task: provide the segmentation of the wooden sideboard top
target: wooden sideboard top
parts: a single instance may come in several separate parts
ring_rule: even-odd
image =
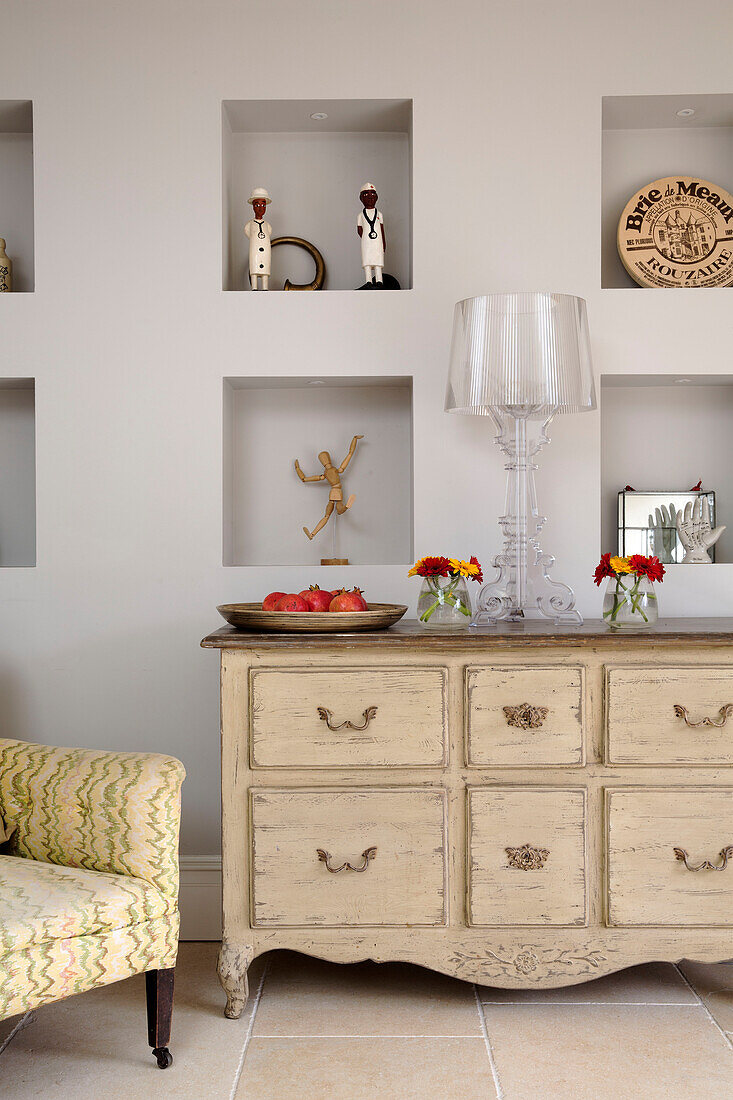
[[[602,620],[589,620],[580,626],[557,626],[549,621],[529,620],[523,623],[471,628],[461,631],[443,631],[423,628],[416,620],[406,619],[384,631],[342,634],[262,633],[241,631],[229,626],[222,627],[205,637],[200,644],[205,648],[232,649],[321,649],[338,647],[387,648],[391,649],[412,647],[461,650],[499,648],[522,646],[546,647],[559,645],[584,647],[602,645],[611,648],[622,644],[624,648],[637,645],[671,646],[733,644],[733,618],[683,618],[660,620],[653,627],[637,631],[611,631]]]

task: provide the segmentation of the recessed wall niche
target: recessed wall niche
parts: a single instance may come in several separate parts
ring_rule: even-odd
[[[623,209],[636,190],[657,179],[676,174],[702,177],[733,193],[733,94],[707,94],[703,95],[653,95],[604,97],[602,103],[602,288],[642,288],[628,274],[618,254],[617,243],[617,228]]]
[[[34,380],[27,378],[0,378],[0,567],[31,567],[36,565],[35,441],[35,393]]]
[[[627,484],[638,490],[689,490],[702,478],[702,488],[716,492],[716,523],[728,526],[715,547],[715,563],[733,563],[733,376],[694,376],[608,375],[601,378],[601,431],[602,551],[617,551],[617,495]]]
[[[412,378],[405,377],[225,378],[224,383],[223,481],[224,565],[245,566],[283,565],[319,565],[321,558],[347,557],[352,565],[406,564],[412,560],[413,503],[412,498]],[[355,503],[341,518],[333,514],[325,528],[310,542],[302,527],[312,530],[324,513],[329,494],[326,482],[302,483],[295,473],[294,461],[297,457],[306,476],[324,472],[317,453],[327,449],[335,466],[341,463],[355,434],[364,435],[342,479],[345,498],[355,493]]]
[[[7,253],[13,264],[13,292],[34,291],[34,187],[33,164],[33,110],[31,100],[0,100],[0,237],[6,240]]]
[[[275,236],[298,236],[315,245],[324,257],[326,268],[325,290],[354,290],[363,283],[356,219],[360,209],[359,192],[365,181],[373,182],[379,194],[378,207],[384,215],[387,244],[385,271],[395,276],[404,290],[412,286],[412,178],[412,104],[409,100],[227,100],[222,104],[223,202],[223,290],[249,290],[248,243],[243,230],[252,213],[247,201],[253,187],[266,187],[273,199],[267,215]],[[286,277],[293,283],[309,283],[314,277],[314,261],[300,248],[284,244],[273,250],[271,290],[281,290]]]

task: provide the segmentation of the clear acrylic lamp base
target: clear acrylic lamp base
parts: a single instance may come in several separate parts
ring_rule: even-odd
[[[479,594],[472,626],[511,621],[520,622],[532,618],[553,620],[557,624],[582,624],[583,618],[575,608],[575,595],[569,586],[548,576],[555,560],[551,554],[543,552],[539,544],[539,535],[547,520],[538,511],[534,474],[538,465],[532,460],[542,447],[550,441],[546,433],[556,411],[529,406],[505,406],[491,409],[489,414],[497,427],[497,444],[508,457],[505,514],[498,519],[505,537],[504,549],[491,563],[499,573],[495,580],[483,586]]]

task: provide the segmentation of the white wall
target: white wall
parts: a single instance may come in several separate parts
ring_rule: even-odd
[[[373,48],[365,49],[364,6],[343,0],[273,0],[259,11],[237,0],[35,0],[5,0],[0,9],[0,97],[34,99],[36,291],[0,299],[1,373],[36,377],[38,564],[35,570],[0,570],[0,727],[4,733],[58,743],[151,748],[178,753],[189,770],[184,799],[184,852],[207,854],[219,850],[217,655],[198,649],[200,636],[217,626],[216,603],[252,598],[280,583],[298,589],[313,569],[222,567],[222,377],[269,374],[414,375],[415,550],[490,557],[500,546],[496,517],[503,505],[504,468],[486,422],[442,413],[453,302],[466,295],[498,290],[547,289],[586,296],[598,373],[727,373],[733,341],[732,291],[669,292],[600,289],[601,96],[728,90],[733,29],[730,0],[711,0],[698,20],[682,0],[669,0],[650,37],[636,0],[507,3],[501,0],[372,0]],[[269,94],[282,98],[413,98],[413,290],[398,294],[237,294],[222,292],[221,102]],[[558,556],[557,576],[574,584],[586,615],[600,611],[591,575],[600,550],[600,413],[558,418],[538,481],[548,516],[546,546]],[[717,566],[689,578],[681,569],[663,590],[663,613],[733,613],[733,566]],[[384,600],[416,600],[418,584],[407,579],[405,564],[353,569],[352,577]],[[264,23],[272,46],[262,52],[251,48],[256,18]]]

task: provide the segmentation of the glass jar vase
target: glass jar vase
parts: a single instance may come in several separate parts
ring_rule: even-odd
[[[470,624],[472,612],[470,598],[465,578],[461,576],[442,577],[438,576],[423,577],[417,605],[417,615],[419,624],[427,628],[452,629],[462,629]]]
[[[644,629],[656,623],[658,616],[658,604],[653,582],[644,576],[625,575],[618,577],[609,577],[604,595],[603,606],[603,618],[610,628],[615,630],[634,629]]]

